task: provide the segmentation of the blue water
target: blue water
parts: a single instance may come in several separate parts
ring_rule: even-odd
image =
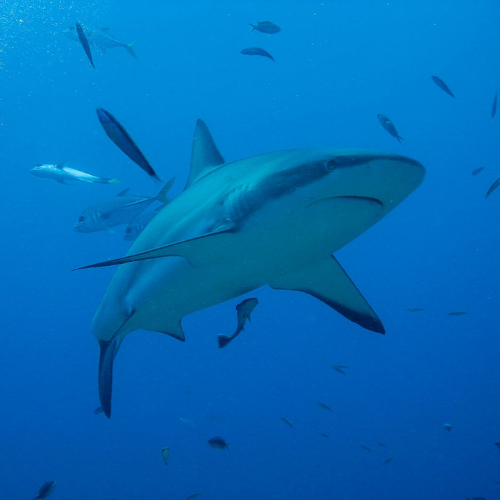
[[[204,499],[461,499],[468,497],[500,498],[500,451],[493,443],[500,440],[500,342],[498,338],[499,269],[498,264],[500,190],[485,200],[485,192],[500,172],[500,122],[490,116],[493,95],[500,86],[498,3],[491,0],[474,2],[360,0],[356,2],[173,1],[169,2],[4,0],[0,8],[0,132],[2,240],[0,387],[1,498],[32,499],[44,481],[58,481],[54,499],[182,499],[199,491]],[[227,161],[269,151],[301,147],[352,147],[400,153],[420,161],[428,171],[423,185],[382,221],[339,252],[338,259],[385,324],[386,336],[364,330],[305,294],[261,289],[251,294],[260,301],[242,335],[223,351],[217,349],[216,335],[234,332],[238,298],[184,318],[185,344],[161,334],[138,332],[126,338],[116,361],[112,419],[96,414],[98,346],[91,332],[92,317],[111,278],[113,269],[70,272],[72,268],[124,255],[128,247],[120,227],[113,233],[78,234],[72,229],[82,209],[119,191],[116,187],[97,185],[65,186],[29,175],[34,164],[76,160],[74,167],[102,176],[118,177],[137,194],[156,194],[154,184],[108,140],[96,119],[95,106],[104,106],[120,119],[163,178],[178,177],[172,193],[179,194],[187,178],[192,134],[196,118],[204,118]],[[137,61],[122,49],[92,50],[96,69],[91,67],[81,46],[61,33],[75,23],[109,27],[119,40],[136,42]],[[273,37],[248,31],[247,23],[272,20],[283,29]],[[404,140],[402,146],[378,124],[377,112],[390,116]],[[240,49],[261,45],[277,60],[240,55]],[[217,434],[229,442],[229,451],[213,450],[206,441]],[[432,83],[431,75],[439,75],[457,95],[454,100]],[[345,376],[330,369],[331,364],[348,365]],[[163,447],[171,448],[168,467],[160,458]],[[466,311],[466,316],[448,317],[449,311]],[[332,413],[316,406],[317,401],[332,407]],[[476,178],[470,174],[477,167],[486,167]],[[426,308],[422,312],[408,313],[410,307]]]

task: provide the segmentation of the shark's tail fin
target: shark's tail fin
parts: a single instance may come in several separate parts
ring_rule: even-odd
[[[137,56],[134,50],[133,45],[137,42],[135,41],[132,42],[124,45],[124,47],[128,52],[130,55],[136,59],[137,59]]]
[[[167,196],[169,191],[173,184],[175,180],[175,177],[172,177],[159,192],[156,197],[156,199],[162,203],[166,204],[170,203],[171,199]]]

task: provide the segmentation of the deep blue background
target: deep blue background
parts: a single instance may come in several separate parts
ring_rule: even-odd
[[[197,491],[209,499],[456,499],[475,496],[500,499],[500,452],[493,443],[500,440],[499,288],[500,190],[485,200],[487,188],[500,173],[499,120],[489,117],[493,95],[500,83],[500,6],[494,0],[473,2],[360,0],[355,2],[239,1],[4,1],[0,7],[0,190],[1,224],[0,473],[2,498],[31,499],[45,480],[58,480],[57,499],[181,499]],[[109,269],[72,273],[74,267],[123,255],[127,248],[121,233],[77,234],[72,229],[81,209],[116,192],[116,187],[94,185],[64,186],[28,174],[35,164],[77,159],[75,167],[101,176],[118,177],[137,194],[155,194],[154,184],[107,139],[94,114],[98,104],[118,116],[163,178],[178,177],[173,192],[178,193],[187,178],[192,131],[198,116],[207,122],[225,158],[231,160],[269,151],[300,147],[353,147],[397,152],[420,160],[428,170],[424,184],[387,218],[338,253],[339,260],[382,319],[388,332],[384,337],[361,329],[319,302],[300,293],[258,290],[259,305],[244,333],[224,351],[217,350],[216,335],[234,331],[236,300],[193,314],[183,320],[186,344],[160,334],[138,332],[126,338],[116,362],[113,419],[92,414],[98,404],[96,382],[98,348],[89,326],[113,271]],[[61,34],[76,21],[89,26],[108,26],[119,40],[136,42],[137,61],[117,47],[102,54],[93,48],[96,70],[92,69],[80,45]],[[275,21],[283,31],[274,37],[248,31],[246,22]],[[376,113],[389,115],[405,140],[402,146],[379,126]],[[272,53],[277,61],[239,55],[241,48],[259,45]],[[217,433],[229,441],[230,451],[212,450],[205,441]],[[435,74],[445,80],[457,96],[454,101],[429,79]],[[331,370],[331,363],[349,365],[346,377]],[[172,452],[168,467],[159,452],[167,445]],[[453,310],[467,311],[468,316],[448,317]],[[424,312],[409,314],[407,307],[424,307]],[[317,401],[330,405],[333,413],[317,407]],[[476,178],[470,172],[479,166],[486,169]],[[289,429],[279,417],[290,419],[296,428]],[[454,425],[450,434],[442,429],[444,422]]]

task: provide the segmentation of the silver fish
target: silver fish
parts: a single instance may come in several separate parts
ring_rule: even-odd
[[[403,139],[398,133],[392,121],[386,116],[382,114],[378,114],[377,117],[380,123],[385,130],[391,135],[397,139],[400,144]]]
[[[29,171],[35,176],[43,178],[52,179],[62,184],[71,184],[79,182],[106,184],[120,184],[121,181],[114,179],[104,178],[92,175],[69,167],[67,161],[59,164],[41,164],[37,165]]]
[[[179,340],[185,339],[180,320],[188,314],[234,298],[267,284],[276,289],[303,291],[315,297],[366,329],[381,333],[386,332],[379,318],[332,255],[380,220],[419,186],[426,172],[419,162],[399,155],[356,150],[316,149],[273,152],[226,164],[204,122],[198,120],[192,150],[191,169],[185,190],[163,209],[148,225],[129,249],[127,256],[85,267],[99,267],[129,263],[119,266],[95,316],[92,329],[100,347],[99,376],[99,396],[106,415],[111,416],[112,374],[113,362],[124,338],[137,329],[163,332]]]
[[[75,231],[86,233],[107,230],[123,224],[128,224],[133,220],[144,210],[156,200],[167,204],[170,200],[166,197],[172,182],[168,182],[160,191],[156,197],[147,197],[128,195],[129,188],[125,189],[113,198],[98,202],[85,209],[80,215],[75,226]]]
[[[133,57],[137,59],[136,53],[133,48],[135,41],[129,44],[121,42],[109,34],[109,28],[82,27],[84,33],[87,39],[89,45],[95,46],[105,53],[106,49],[121,47],[125,49]],[[78,33],[75,26],[72,26],[62,32],[73,41],[79,41]]]
[[[136,218],[131,221],[127,227],[124,234],[124,240],[129,241],[135,241],[135,240],[147,225],[158,213],[161,208],[161,206],[154,210],[139,214]]]
[[[280,27],[273,23],[269,21],[265,21],[263,22],[259,22],[255,25],[249,23],[249,25],[253,28],[249,31],[258,31],[267,34],[275,34],[281,31]]]

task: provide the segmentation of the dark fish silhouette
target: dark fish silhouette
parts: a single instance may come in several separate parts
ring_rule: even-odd
[[[386,116],[382,114],[378,114],[377,117],[379,121],[382,126],[390,135],[394,137],[401,143],[402,138],[398,133],[392,121]]]
[[[317,401],[317,405],[321,408],[329,411],[333,411],[332,408],[331,408],[325,404],[318,402]]]
[[[369,452],[372,453],[372,450],[366,446],[362,444],[360,444],[360,447]]]
[[[418,312],[426,310],[423,308],[415,307],[411,307],[406,309],[408,310],[406,311],[411,312]]]
[[[151,177],[156,180],[161,181],[161,179],[147,160],[133,140],[124,128],[113,115],[106,110],[98,107],[96,110],[98,118],[105,132],[115,145]]]
[[[237,314],[237,322],[238,320],[237,328],[233,335],[229,337],[224,335],[219,335],[218,340],[219,348],[223,348],[239,335],[244,328],[246,320],[250,321],[250,315],[253,310],[258,304],[258,298],[250,298],[244,300],[236,306]]]
[[[94,411],[94,414],[99,414],[103,413],[104,410],[102,406],[97,407]]]
[[[280,27],[273,23],[269,21],[265,21],[263,22],[258,22],[257,25],[249,24],[252,28],[251,32],[252,31],[255,30],[263,33],[270,34],[275,34],[281,31]]]
[[[326,434],[322,433],[320,433],[321,436],[325,438],[329,438],[330,436]]]
[[[266,57],[274,61],[274,59],[272,55],[268,52],[261,48],[257,47],[251,47],[253,48],[248,48],[241,50],[241,54],[247,55],[258,56]]]
[[[386,464],[386,465],[390,463],[393,459],[393,457],[390,458],[386,459],[388,460],[385,460],[384,464]]]
[[[497,189],[497,188],[500,184],[500,176],[496,178],[496,179],[490,187],[487,192],[485,197],[488,197],[493,191]]]
[[[500,449],[500,442],[495,442],[494,444]]]
[[[484,170],[484,167],[479,167],[472,171],[472,175],[475,176],[476,176]]]
[[[435,84],[445,92],[452,97],[455,98],[454,94],[452,92],[445,82],[438,77],[437,76],[433,76],[431,77]]]
[[[491,114],[492,118],[494,118],[496,114],[497,106],[497,93],[495,93],[494,99],[493,101]]]
[[[208,443],[210,447],[217,449],[223,449],[221,450],[227,449],[229,450],[228,444],[223,438],[219,436],[216,436],[208,440]]]
[[[467,315],[467,313],[462,311],[455,311],[447,313],[449,317],[450,316],[460,316]]]
[[[378,446],[382,447],[386,447],[387,446],[383,443],[378,443],[377,442]]]
[[[339,373],[346,375],[346,373],[342,370],[348,368],[347,366],[343,365],[331,365],[331,368]]]
[[[283,417],[281,417],[281,420],[287,425],[292,428],[294,428],[293,424],[285,418]]]
[[[40,488],[37,496],[32,499],[35,500],[41,500],[46,498],[51,495],[54,491],[56,487],[57,483],[54,481],[48,481],[43,484]]]
[[[447,432],[451,432],[452,428],[452,425],[444,423],[446,424],[443,425],[443,429],[449,431]]]
[[[75,23],[77,34],[80,42],[93,68],[95,68],[93,61],[89,43],[83,29],[79,23]]]
[[[201,496],[202,496],[202,493],[196,493],[191,495],[190,495],[184,500],[192,500]]]

